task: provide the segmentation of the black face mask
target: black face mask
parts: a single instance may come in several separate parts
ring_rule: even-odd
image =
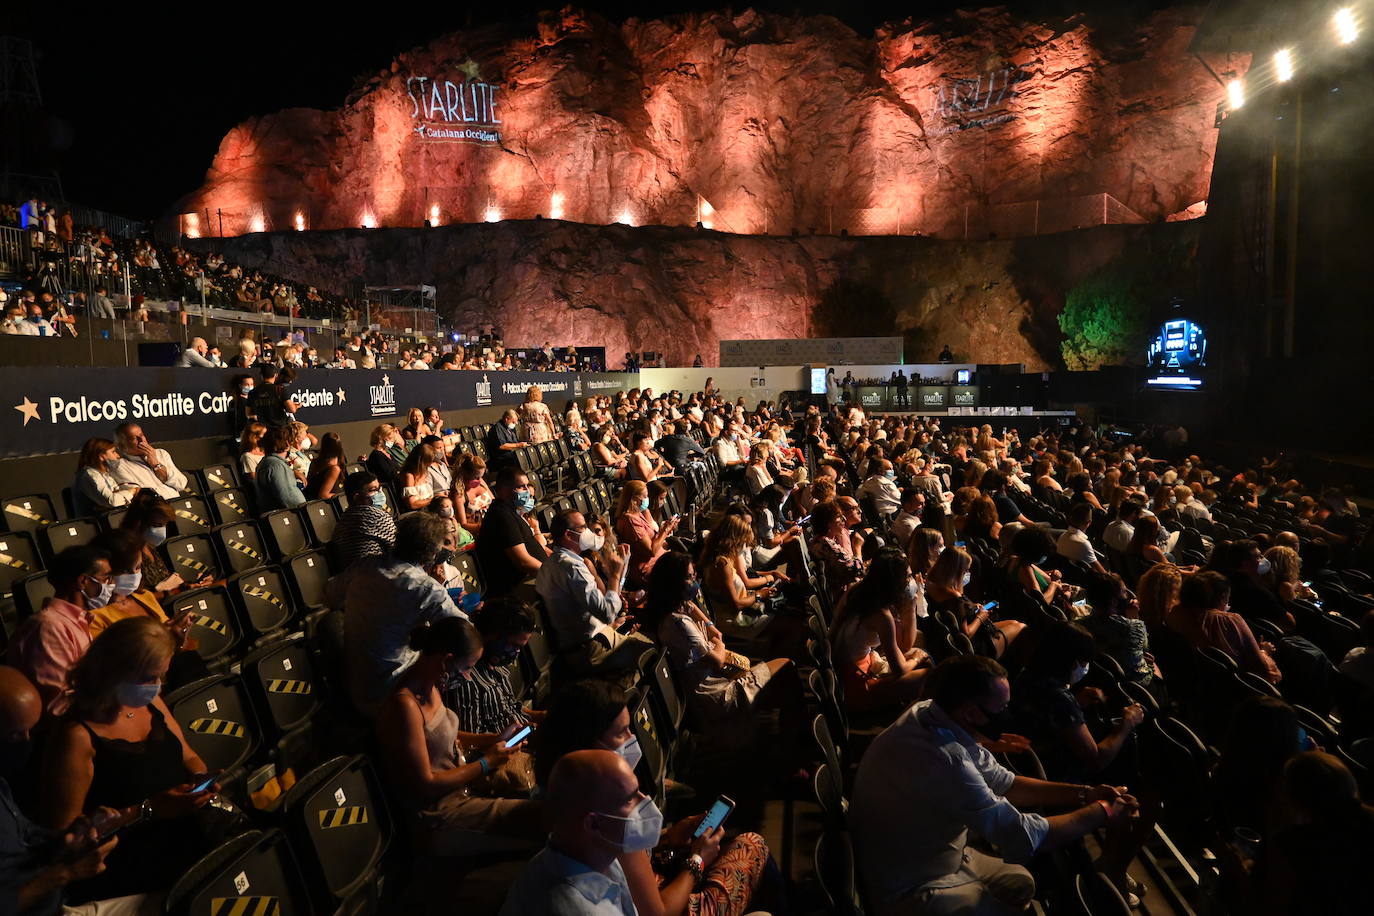
[[[490,667],[507,667],[515,661],[519,654],[519,649],[502,644],[494,647],[487,653],[486,662]]]
[[[434,566],[448,563],[454,558],[454,553],[451,549],[445,548],[441,548],[435,556]]]
[[[23,772],[30,758],[33,746],[33,742],[29,739],[0,741],[0,775],[9,781]]]

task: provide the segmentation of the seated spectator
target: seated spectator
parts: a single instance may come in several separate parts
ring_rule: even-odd
[[[120,524],[120,529],[132,532],[142,540],[142,556],[141,575],[153,587],[159,601],[187,586],[180,574],[172,571],[159,549],[168,537],[168,527],[175,519],[174,511],[169,503],[151,490],[143,489],[135,494]],[[207,573],[193,584],[198,587],[209,584],[213,579],[212,573]]]
[[[564,916],[601,913],[631,916],[637,912],[627,878],[618,858],[623,854],[647,851],[657,843],[663,818],[651,799],[640,791],[636,776],[623,759],[608,751],[588,750],[568,754],[553,767],[545,799],[547,821],[551,826],[547,845],[526,866],[509,890],[500,916]]]
[[[621,593],[623,568],[630,556],[628,546],[606,559],[608,576],[604,582],[584,557],[601,548],[580,511],[565,510],[554,517],[550,527],[551,554],[540,567],[534,584],[544,604],[560,655],[574,673],[603,675],[635,668],[641,655],[654,644],[640,633],[621,633],[629,620]]]
[[[1045,571],[1041,566],[1048,562],[1050,553],[1054,551],[1054,542],[1045,530],[1037,527],[1028,527],[1016,532],[1012,539],[1006,560],[1007,571],[1015,580],[1018,586],[1039,595],[1046,604],[1056,603],[1067,604],[1060,598],[1071,587],[1062,582],[1062,574],[1057,570]]]
[[[1254,540],[1242,539],[1219,543],[1214,549],[1210,564],[1212,569],[1226,576],[1230,584],[1230,605],[1235,612],[1248,619],[1264,619],[1291,633],[1297,623],[1275,591],[1268,587],[1271,571],[1271,562],[1262,555],[1260,547]]]
[[[425,421],[424,413],[419,407],[411,407],[407,413],[407,425],[401,429],[402,437],[413,444],[417,444],[426,437],[432,434],[432,430]]]
[[[1135,500],[1128,499],[1123,501],[1118,508],[1116,518],[1108,524],[1103,534],[1103,540],[1107,547],[1124,554],[1128,549],[1135,534],[1135,523],[1141,516],[1143,505]]]
[[[768,452],[765,444],[760,442],[753,445],[749,452],[749,458],[744,471],[744,480],[748,491],[751,496],[756,496],[765,489],[775,484],[775,479],[767,465]]]
[[[712,448],[720,466],[721,477],[729,483],[740,484],[744,481],[746,462],[740,450],[744,438],[732,427],[727,427],[720,430],[712,443]]]
[[[445,548],[455,553],[468,550],[474,542],[473,536],[464,528],[458,525],[452,500],[445,490],[434,497],[424,511],[430,512],[440,517],[445,524],[446,532],[444,543]]]
[[[1114,659],[1121,667],[1128,680],[1148,686],[1161,674],[1149,651],[1149,633],[1145,623],[1140,617],[1140,605],[1117,574],[1109,574],[1093,579],[1085,590],[1090,613],[1079,621],[1094,637],[1098,651]]]
[[[1351,916],[1364,911],[1365,878],[1363,871],[1374,852],[1374,808],[1361,802],[1355,777],[1338,758],[1320,751],[1308,751],[1297,755],[1285,765],[1282,780],[1283,794],[1293,810],[1292,825],[1277,835],[1265,854],[1258,897],[1261,912]]]
[[[613,447],[619,444],[611,424],[607,423],[594,429],[591,436],[591,454],[594,465],[602,476],[608,479],[619,479],[623,477],[628,463],[628,453],[617,452]]]
[[[402,511],[415,511],[427,507],[434,498],[434,490],[429,478],[429,468],[438,460],[434,446],[421,443],[416,443],[400,470],[399,479],[401,490],[400,498]]]
[[[750,577],[747,558],[751,556],[754,539],[752,528],[743,514],[729,511],[710,532],[701,553],[702,572],[701,585],[702,597],[719,623],[734,635],[750,637],[757,635],[769,627],[774,620],[773,599],[780,594],[771,573]]]
[[[1025,628],[1023,623],[1013,620],[993,620],[993,610],[964,598],[964,591],[971,583],[972,557],[965,549],[957,547],[946,547],[935,562],[926,578],[927,603],[932,619],[927,626],[927,638],[939,635],[951,624],[958,627],[971,642],[976,653],[992,658],[1001,658]],[[950,621],[938,619],[940,614],[952,615]]]
[[[916,587],[916,612],[918,618],[924,618],[929,614],[926,592],[927,577],[944,548],[944,537],[938,528],[923,526],[914,531],[906,549],[909,564]]]
[[[69,669],[84,655],[91,643],[89,628],[93,611],[103,607],[113,598],[115,587],[108,554],[92,547],[79,546],[63,549],[49,564],[46,577],[54,592],[34,615],[20,622],[9,644],[7,662],[36,684],[48,712],[59,713],[66,707],[60,702]]]
[[[209,347],[204,339],[199,337],[194,337],[187,348],[183,350],[180,361],[180,367],[196,367],[213,368],[214,364],[207,356]]]
[[[369,441],[372,449],[365,460],[365,467],[385,486],[390,485],[398,480],[401,465],[407,454],[400,432],[392,424],[382,424],[372,430]]]
[[[614,513],[616,533],[621,543],[630,545],[628,582],[636,588],[644,588],[655,563],[667,550],[667,541],[678,528],[678,519],[671,519],[660,527],[649,513],[649,498],[647,484],[638,480],[627,480],[621,491]]]
[[[168,452],[151,444],[137,423],[124,423],[116,428],[116,445],[120,458],[111,471],[118,482],[136,484],[141,488],[152,489],[165,499],[174,499],[187,488],[187,478],[177,467]]]
[[[339,435],[332,431],[324,434],[321,438],[315,458],[310,461],[306,476],[305,494],[308,500],[331,500],[342,492],[342,485],[348,464],[348,460]]]
[[[1357,683],[1365,690],[1374,691],[1374,651],[1370,650],[1374,647],[1374,610],[1370,610],[1363,615],[1360,621],[1361,644],[1350,649],[1340,663],[1339,670],[1341,674]]]
[[[529,442],[521,438],[519,430],[518,417],[515,409],[506,409],[502,414],[500,421],[492,426],[486,435],[486,449],[489,462],[494,472],[516,465],[515,451],[528,446]]]
[[[19,778],[33,744],[32,734],[39,722],[44,709],[38,692],[23,674],[12,668],[0,666],[0,730],[6,751],[0,766],[0,842],[5,858],[4,890],[9,899],[6,911],[38,916],[97,912],[111,916],[130,916],[151,910],[150,901],[141,895],[96,902],[86,909],[63,906],[68,884],[81,884],[105,870],[105,860],[120,840],[114,837],[98,843],[98,834],[88,820],[81,816],[60,831],[50,831],[34,823],[22,812],[15,801],[10,781]]]
[[[1133,813],[1136,801],[1119,788],[1050,782],[1015,774],[1001,766],[976,737],[992,729],[1012,698],[1006,672],[999,664],[983,656],[962,656],[945,660],[928,678],[927,699],[913,705],[876,739],[863,756],[854,783],[848,817],[867,898],[877,913],[1016,913],[1028,903],[1036,890],[1030,873],[1018,864],[1038,853],[1065,846],[1098,829],[1124,823]],[[966,845],[970,829],[997,846],[1003,858],[996,858]],[[1103,859],[1098,867],[1124,886],[1124,863]],[[1070,813],[1047,816],[1021,812],[1017,806],[1071,808]]]
[[[891,529],[894,541],[897,545],[905,545],[909,543],[916,529],[921,523],[921,517],[926,505],[925,491],[909,485],[902,488],[900,495],[901,502],[898,510],[891,520]]]
[[[539,803],[525,798],[498,797],[492,776],[508,765],[523,743],[508,748],[506,742],[519,726],[512,724],[497,735],[482,736],[476,741],[455,712],[445,705],[439,689],[442,682],[468,678],[482,655],[482,642],[472,624],[463,618],[448,617],[421,624],[412,631],[407,645],[413,657],[382,702],[375,724],[384,764],[426,853],[439,856],[460,854],[465,848],[464,834],[475,831],[512,840],[514,845],[537,846],[543,835]],[[469,762],[464,747],[481,753]]]
[[[1003,535],[1004,526],[998,519],[996,504],[992,498],[985,494],[976,494],[971,497],[967,505],[967,511],[964,519],[961,533],[965,540],[979,540],[994,543],[999,543]],[[1017,529],[1007,528],[1008,533]]]
[[[380,481],[369,471],[361,470],[349,474],[344,482],[344,494],[349,506],[339,519],[329,545],[334,557],[336,568],[347,570],[360,560],[389,554],[395,545],[397,528],[393,516],[388,512]]]
[[[78,461],[77,475],[72,490],[73,506],[78,517],[94,516],[114,508],[128,505],[139,488],[139,484],[132,482],[119,482],[110,470],[120,457],[112,440],[96,437],[87,440],[82,449]]]
[[[919,697],[931,658],[917,646],[917,586],[904,556],[897,549],[883,548],[873,559],[864,578],[850,587],[838,603],[830,630],[835,666],[841,678],[846,706],[856,713],[886,707],[902,708]]]
[[[860,486],[856,495],[861,498],[866,497],[872,499],[879,518],[887,519],[896,514],[902,505],[902,496],[895,482],[896,475],[892,462],[886,459],[881,459],[875,462],[870,462],[869,473]]]
[[[1271,839],[1283,820],[1283,801],[1281,793],[1281,777],[1285,763],[1307,747],[1294,709],[1279,698],[1250,695],[1237,705],[1221,744],[1221,753],[1212,774],[1213,814],[1222,836],[1230,836],[1238,826],[1256,831],[1264,841]]]
[[[1078,624],[1057,622],[1049,624],[1027,667],[1017,680],[1014,718],[1028,736],[1048,775],[1073,780],[1102,777],[1125,749],[1134,730],[1143,721],[1144,709],[1136,703],[1122,708],[1117,725],[1099,730],[1106,733],[1099,739],[1089,728],[1083,707],[1101,703],[1101,691],[1079,687],[1096,652],[1093,635]],[[1123,772],[1134,772],[1134,763],[1116,769]]]
[[[685,428],[687,424],[670,421],[663,425],[663,436],[653,446],[656,452],[662,456],[676,473],[681,474],[688,465],[705,460],[705,452],[698,443],[688,436],[679,432],[679,428]]]
[[[441,554],[444,529],[441,520],[427,512],[404,516],[397,527],[396,544],[389,555],[369,559],[349,569],[344,602],[344,668],[350,696],[358,710],[369,716],[375,715],[383,699],[393,687],[400,672],[416,660],[417,652],[409,647],[409,635],[416,626],[448,617],[465,617],[439,580],[438,569],[446,559]]]
[[[443,436],[431,435],[422,439],[421,444],[429,446],[434,451],[435,459],[430,465],[427,474],[427,478],[434,495],[450,493],[453,484],[449,444]]]
[[[1070,507],[1067,516],[1067,530],[1059,538],[1056,544],[1056,551],[1060,556],[1072,561],[1089,567],[1098,573],[1104,575],[1108,572],[1099,559],[1086,533],[1093,520],[1093,508],[1086,503],[1079,503]]]
[[[1289,546],[1280,545],[1271,547],[1264,552],[1264,559],[1270,563],[1271,580],[1268,584],[1276,596],[1285,606],[1298,599],[1311,600],[1317,597],[1317,593],[1300,581],[1302,564],[1298,550]]]
[[[260,513],[301,506],[305,503],[305,498],[299,486],[294,471],[286,459],[290,448],[288,427],[274,427],[267,432],[263,444],[264,451],[268,453],[260,462],[256,478],[257,507]]]
[[[263,423],[253,422],[245,426],[239,440],[239,465],[245,481],[255,481],[257,469],[266,454],[263,440],[269,430]]]
[[[1136,518],[1132,537],[1123,553],[1127,578],[1138,583],[1139,577],[1150,568],[1158,564],[1171,561],[1158,545],[1162,528],[1156,516],[1141,514]]]
[[[778,727],[781,736],[795,736],[800,721],[785,721],[801,713],[800,682],[790,658],[778,658],[756,663],[725,648],[723,637],[695,601],[701,587],[691,560],[686,554],[675,552],[667,554],[654,566],[641,615],[644,628],[668,651],[668,658],[682,681],[688,709],[703,726],[703,736],[724,746],[739,746],[758,737],[757,715],[764,709],[779,708],[782,719]]]
[[[480,530],[482,519],[495,497],[483,478],[487,467],[486,462],[480,456],[465,453],[457,462],[453,484],[455,517],[459,525],[475,536]]]
[[[522,705],[513,690],[510,678],[511,670],[536,627],[536,613],[530,605],[511,597],[484,602],[471,619],[482,641],[482,656],[466,678],[450,678],[443,690],[445,704],[456,712],[468,732],[494,737],[512,725],[522,726],[528,722],[541,723],[546,713]],[[533,774],[529,772],[529,781],[524,787],[527,791],[533,787]]]
[[[539,531],[533,515],[535,497],[526,473],[508,465],[497,474],[494,487],[494,499],[487,511],[474,545],[474,552],[484,577],[487,598],[508,595],[517,585],[534,577],[549,554],[544,535]]]
[[[815,536],[810,548],[814,559],[824,567],[825,580],[831,601],[837,601],[849,585],[862,577],[865,567],[861,554],[862,538],[850,530],[849,526],[856,513],[851,512],[837,499],[820,503],[813,507],[811,521]]]
[[[673,470],[669,464],[652,451],[652,438],[645,433],[637,432],[632,435],[632,449],[628,457],[626,468],[626,479],[649,482],[665,476],[672,476]]]
[[[308,424],[300,421],[293,421],[287,425],[289,446],[286,459],[296,478],[298,486],[304,489],[308,476],[311,460],[307,452],[318,447],[318,440],[310,433]]]
[[[70,706],[46,750],[43,821],[54,830],[100,808],[122,810],[142,808],[143,818],[120,831],[118,847],[109,854],[106,872],[70,888],[73,898],[90,900],[165,890],[210,848],[196,813],[214,797],[218,787],[192,792],[208,771],[204,762],[188,744],[177,721],[159,695],[176,647],[172,636],[164,626],[148,617],[120,620],[100,635],[70,673]]]
[[[692,836],[704,817],[696,814],[668,827],[657,839],[655,850],[683,849],[701,857],[700,863],[689,862],[686,868],[659,876],[654,871],[655,859],[648,850],[622,853],[620,857],[638,913],[683,916],[692,913],[715,913],[724,916],[736,916],[758,904],[760,885],[767,873],[769,854],[765,840],[757,834],[746,833],[725,841],[723,828],[697,837]],[[530,741],[535,747],[535,765],[538,784],[545,787],[556,764],[568,754],[589,749],[606,750],[620,756],[633,771],[642,753],[633,731],[625,691],[605,681],[588,680],[573,683],[553,696],[548,716]]]
[[[1250,671],[1277,685],[1282,676],[1272,657],[1272,646],[1257,640],[1242,616],[1229,610],[1230,584],[1219,572],[1207,571],[1186,576],[1181,584],[1178,602],[1166,619],[1167,626],[1183,635],[1195,649],[1211,646],[1229,654],[1243,671]]]
[[[1206,498],[1206,491],[1200,494],[1195,495],[1193,489],[1186,485],[1180,484],[1174,487],[1174,491],[1177,501],[1176,508],[1180,515],[1197,520],[1211,521],[1210,503],[1215,501],[1217,495],[1212,492],[1210,502]]]
[[[1183,575],[1179,568],[1171,564],[1158,564],[1150,569],[1142,576],[1136,589],[1141,617],[1150,632],[1153,633],[1165,628],[1167,617],[1177,602]]]
[[[749,499],[748,505],[752,520],[754,536],[748,565],[761,572],[776,570],[785,560],[784,547],[802,535],[800,526],[785,520],[783,506],[790,492],[782,486],[773,483]],[[771,578],[782,578],[782,573],[776,572]]]

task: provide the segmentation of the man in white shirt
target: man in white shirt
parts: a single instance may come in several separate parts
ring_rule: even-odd
[[[583,554],[600,548],[599,539],[588,529],[583,515],[575,510],[567,510],[556,515],[550,524],[550,538],[555,548],[536,574],[535,587],[544,603],[560,651],[567,662],[579,675],[623,670],[636,665],[641,654],[654,644],[640,633],[623,634],[617,631],[626,621],[620,577],[629,553],[628,545],[621,545],[621,551],[608,561],[608,578],[603,591],[587,568]]]
[[[1086,503],[1080,503],[1071,507],[1067,515],[1068,528],[1059,538],[1056,545],[1056,552],[1070,560],[1085,564],[1105,576],[1108,572],[1098,558],[1086,532],[1092,521],[1092,506]]]
[[[165,499],[175,499],[187,486],[187,477],[179,470],[166,450],[153,447],[137,423],[127,422],[116,428],[116,444],[120,457],[111,470],[114,477],[121,484],[133,483],[140,487],[153,489]]]
[[[1191,488],[1186,485],[1178,485],[1173,489],[1177,500],[1177,509],[1181,514],[1185,514],[1193,518],[1210,521],[1211,515],[1209,507],[1200,499],[1195,497]]]
[[[891,528],[896,546],[905,549],[916,529],[920,524],[925,505],[925,493],[914,485],[902,488],[900,509],[892,519]]]
[[[894,515],[902,506],[902,496],[895,483],[895,472],[891,461],[883,458],[871,464],[869,476],[865,478],[859,488],[857,496],[872,498],[879,516],[884,518]]]
[[[183,351],[180,363],[180,367],[195,367],[214,368],[214,363],[207,357],[208,345],[204,338],[194,337],[190,343],[190,347]]]
[[[859,765],[848,815],[856,856],[875,916],[960,913],[1009,914],[1021,912],[1033,895],[1036,884],[1028,871],[1019,865],[1034,854],[1064,846],[1099,828],[1124,822],[1137,806],[1121,787],[1088,787],[1018,776],[1001,766],[977,738],[999,736],[995,723],[1008,707],[1011,693],[1005,669],[989,658],[970,655],[948,659],[937,667],[927,682],[926,699],[912,706],[872,743]],[[1005,859],[989,856],[966,846],[969,830],[996,844]],[[1018,811],[1018,806],[1073,808],[1069,813],[1047,817]],[[1103,871],[1124,883],[1123,863],[1103,863]]]
[[[1103,540],[1107,547],[1124,553],[1134,535],[1134,523],[1141,513],[1143,508],[1139,502],[1128,498],[1122,502],[1118,511],[1118,517],[1108,525],[1103,534]]]

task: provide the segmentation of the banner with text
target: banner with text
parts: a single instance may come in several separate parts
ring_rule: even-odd
[[[8,408],[0,421],[0,458],[75,451],[90,437],[113,438],[114,428],[127,421],[138,422],[153,442],[233,435],[234,397],[229,388],[238,371],[170,368],[62,368],[0,367],[0,389],[8,392]],[[615,393],[638,386],[637,373],[584,373],[340,370],[314,369],[301,372],[287,393],[300,403],[297,418],[314,426],[369,420],[404,422],[404,414],[410,407],[436,407],[445,412],[522,404],[530,386],[539,385],[551,410],[561,413],[568,400]]]

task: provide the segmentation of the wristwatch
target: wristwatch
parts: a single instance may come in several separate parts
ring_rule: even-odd
[[[686,866],[692,873],[694,877],[694,883],[700,883],[704,874],[704,861],[700,855],[694,853],[687,858],[686,862]]]

